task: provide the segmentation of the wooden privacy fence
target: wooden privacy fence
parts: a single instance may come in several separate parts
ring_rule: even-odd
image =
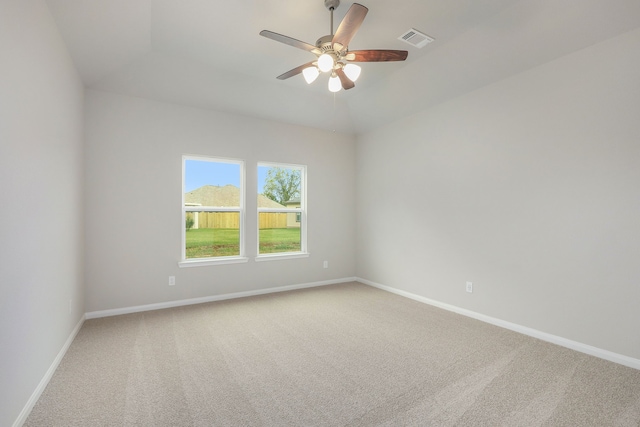
[[[259,215],[259,229],[276,228],[287,228],[287,213],[280,213],[264,212],[260,212]]]
[[[239,220],[239,214],[236,212],[186,212],[187,218],[191,218],[194,220],[193,229],[207,228],[228,229],[237,229],[240,227]],[[272,228],[287,228],[287,213],[263,213],[259,214],[259,229]]]

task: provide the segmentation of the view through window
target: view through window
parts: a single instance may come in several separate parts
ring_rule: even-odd
[[[258,163],[258,197],[257,201],[258,211],[258,255],[306,252],[305,177],[306,170],[305,166],[262,163]]]
[[[213,158],[183,156],[183,260],[243,256],[243,223],[244,191],[243,180],[244,174],[242,161]]]

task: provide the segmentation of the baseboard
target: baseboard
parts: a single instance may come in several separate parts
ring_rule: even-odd
[[[13,427],[19,427],[23,425],[38,400],[45,389],[70,346],[81,328],[85,320],[85,316],[83,315],[68,338],[44,376],[34,391],[18,417],[13,424]]]
[[[218,301],[282,292],[301,289],[329,285],[358,280],[353,277],[345,278],[294,285],[240,292],[211,296],[158,303],[114,309],[89,312],[85,314],[85,319],[91,319],[114,316],[125,314],[155,310]]]
[[[580,352],[629,367],[640,370],[640,359],[637,359],[602,349],[530,328],[482,314],[427,298],[422,296],[377,283],[361,278],[355,278],[358,282],[408,298],[478,320],[516,332]]]

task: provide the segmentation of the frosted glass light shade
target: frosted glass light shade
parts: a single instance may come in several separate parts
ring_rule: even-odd
[[[344,66],[344,71],[347,77],[353,82],[355,82],[359,77],[361,73],[361,67],[357,65],[349,63]]]
[[[315,66],[312,66],[307,68],[303,69],[302,73],[304,78],[307,83],[307,84],[311,84],[312,82],[316,80],[319,75],[319,71],[318,70]]]
[[[333,76],[329,78],[328,87],[331,92],[337,92],[341,90],[342,89],[342,85],[340,80],[337,76]]]
[[[324,54],[320,55],[318,59],[318,67],[322,72],[326,72],[332,70],[334,65],[334,61],[332,56],[328,54]]]

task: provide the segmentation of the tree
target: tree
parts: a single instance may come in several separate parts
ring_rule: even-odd
[[[281,204],[300,196],[300,170],[288,169],[277,167],[269,169],[267,172],[263,193],[266,197]]]
[[[187,213],[185,219],[186,230],[188,231],[191,230],[194,225],[195,222],[193,217],[193,213]]]

